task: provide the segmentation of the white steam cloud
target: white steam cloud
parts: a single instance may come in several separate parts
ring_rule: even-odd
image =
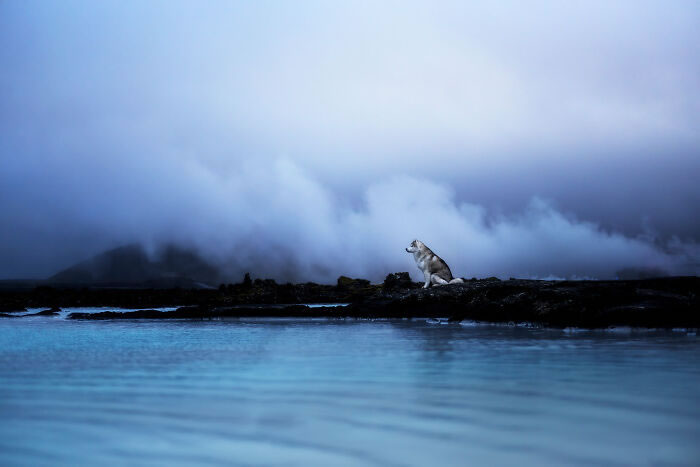
[[[408,270],[417,281],[421,279],[412,257],[403,250],[413,238],[421,239],[448,262],[456,276],[469,277],[499,276],[504,277],[615,278],[620,270],[632,268],[672,274],[696,274],[699,248],[677,242],[662,249],[648,238],[630,238],[618,233],[603,231],[595,224],[567,217],[544,200],[533,198],[525,211],[516,216],[494,216],[478,205],[456,202],[451,189],[444,185],[407,176],[398,176],[367,186],[361,205],[352,207],[289,160],[281,159],[265,170],[254,166],[242,167],[237,175],[222,177],[200,166],[190,167],[189,176],[155,197],[163,202],[161,209],[171,215],[152,217],[147,211],[134,223],[133,211],[123,206],[115,211],[130,214],[119,221],[139,227],[131,235],[152,246],[167,241],[198,249],[209,260],[221,266],[234,278],[248,270],[258,277],[271,277],[280,280],[309,280],[331,283],[340,274],[380,280],[389,272]]]
[[[224,267],[235,281],[243,272],[280,279],[332,282],[340,274],[380,279],[390,271],[418,271],[403,248],[415,237],[427,242],[460,276],[579,277],[614,278],[624,268],[671,274],[697,274],[700,253],[699,174],[700,67],[698,2],[648,0],[568,2],[409,1],[395,2],[134,2],[67,0],[60,2],[0,2],[0,278],[43,278],[105,249],[133,242],[154,246],[172,243],[195,247],[211,261]]]

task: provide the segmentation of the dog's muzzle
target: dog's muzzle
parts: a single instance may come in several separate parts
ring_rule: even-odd
[[[411,251],[407,248],[405,248],[406,252],[410,252]]]

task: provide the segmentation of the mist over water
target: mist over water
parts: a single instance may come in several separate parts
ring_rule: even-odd
[[[136,242],[153,251],[168,243],[194,248],[236,280],[247,270],[257,277],[331,282],[341,274],[380,280],[390,271],[418,271],[402,248],[417,237],[444,258],[458,276],[615,278],[621,270],[651,274],[697,274],[699,270],[700,202],[697,122],[700,118],[697,3],[693,2],[593,2],[565,7],[552,3],[428,2],[272,5],[229,2],[141,4],[69,1],[60,4],[0,2],[0,234],[0,278],[45,277],[108,248]]]
[[[77,176],[64,187],[49,187],[54,205],[35,205],[32,214],[49,218],[56,205],[63,207],[62,225],[73,231],[88,230],[115,241],[144,243],[152,252],[165,242],[195,249],[233,280],[248,270],[258,277],[271,277],[281,280],[310,280],[329,282],[342,274],[380,280],[390,271],[408,270],[419,279],[412,257],[403,250],[414,237],[422,240],[448,261],[457,276],[577,277],[613,278],[623,268],[650,268],[668,274],[696,274],[698,246],[676,243],[664,251],[646,237],[629,238],[561,213],[549,202],[534,197],[524,211],[512,216],[494,215],[480,205],[457,201],[451,186],[405,175],[392,177],[369,185],[354,206],[288,159],[279,159],[264,168],[251,163],[241,165],[236,174],[222,175],[190,160],[177,164],[139,163],[131,176],[113,178],[107,169],[103,178],[84,182]],[[46,186],[34,190],[46,191]]]
[[[185,193],[202,192],[211,197],[190,201],[189,212],[182,212],[165,226],[155,225],[150,237],[140,237],[145,242],[165,239],[194,247],[236,277],[244,271],[252,271],[258,276],[292,280],[332,281],[341,274],[380,280],[390,271],[409,270],[418,281],[420,273],[404,249],[413,238],[421,239],[447,260],[456,275],[473,277],[513,275],[519,277],[613,278],[624,268],[642,268],[664,274],[693,274],[697,272],[698,247],[677,242],[660,247],[649,237],[630,238],[616,232],[606,232],[594,223],[579,221],[558,211],[549,201],[533,198],[523,212],[510,216],[494,215],[482,206],[456,200],[453,190],[447,185],[408,176],[395,176],[368,186],[357,206],[350,206],[332,190],[311,177],[288,160],[279,160],[263,172],[244,168],[238,177],[221,179],[210,173],[202,186],[189,187]]]
[[[653,235],[626,236],[560,211],[553,202],[533,196],[523,211],[508,215],[495,213],[480,205],[457,200],[450,185],[406,175],[392,176],[368,185],[354,204],[288,159],[279,159],[264,168],[251,164],[242,164],[234,175],[222,175],[190,161],[176,165],[142,164],[136,176],[83,183],[77,179],[64,190],[57,188],[53,201],[65,209],[62,223],[74,231],[91,231],[114,242],[138,242],[155,254],[164,243],[194,249],[232,280],[238,280],[244,272],[280,280],[333,282],[340,274],[380,281],[388,272],[409,270],[416,280],[422,279],[411,255],[403,250],[413,238],[420,239],[446,260],[457,277],[510,276],[540,278],[615,278],[626,268],[657,275],[698,274],[699,245],[674,238],[664,243],[656,242]],[[33,216],[56,206],[35,206]],[[111,200],[99,195],[103,190],[116,194]]]

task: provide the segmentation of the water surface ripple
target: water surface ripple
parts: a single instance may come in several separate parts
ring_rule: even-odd
[[[30,317],[0,320],[0,465],[94,465],[99,463],[141,465],[420,465],[698,465],[700,461],[700,341],[693,333],[665,331],[575,332],[495,326],[468,326],[429,323],[425,321],[285,320],[171,321],[71,321],[58,317]]]

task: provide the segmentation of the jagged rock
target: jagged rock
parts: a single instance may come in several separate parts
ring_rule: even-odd
[[[408,289],[415,288],[416,285],[411,279],[408,272],[399,272],[397,273],[391,273],[387,275],[383,283],[383,290],[388,291],[393,291],[403,289]]]
[[[450,317],[452,321],[471,320],[495,322],[533,323],[556,327],[574,326],[592,328],[625,325],[644,327],[686,327],[697,328],[700,324],[700,277],[679,277],[636,281],[543,281],[525,280],[495,281],[479,281],[422,289],[371,297],[351,307],[361,307],[370,314],[377,315],[390,310],[392,314],[402,314],[407,317],[414,316],[437,316]]]
[[[363,279],[354,279],[344,276],[340,276],[337,280],[337,288],[341,290],[352,290],[365,289],[370,285],[370,281]]]
[[[405,318],[416,317],[449,318],[453,323],[464,319],[490,322],[523,323],[559,327],[573,326],[596,328],[619,325],[666,328],[671,327],[700,328],[700,277],[683,277],[622,281],[592,281],[480,280],[429,288],[395,287],[396,283],[407,285],[405,272],[388,275],[384,285],[373,285],[365,280],[340,277],[336,286],[311,283],[281,285],[271,280],[255,280],[247,291],[238,283],[219,290],[145,290],[37,289],[24,292],[0,292],[0,305],[7,307],[74,306],[112,306],[144,309],[133,312],[106,312],[97,316],[75,313],[70,318],[97,319],[146,318],[150,319],[173,318],[188,319],[245,316],[315,316],[369,318]],[[341,303],[350,303],[348,307],[307,308],[297,304],[310,303]],[[191,305],[171,312],[161,312],[147,307]],[[272,306],[253,306],[264,303]]]

